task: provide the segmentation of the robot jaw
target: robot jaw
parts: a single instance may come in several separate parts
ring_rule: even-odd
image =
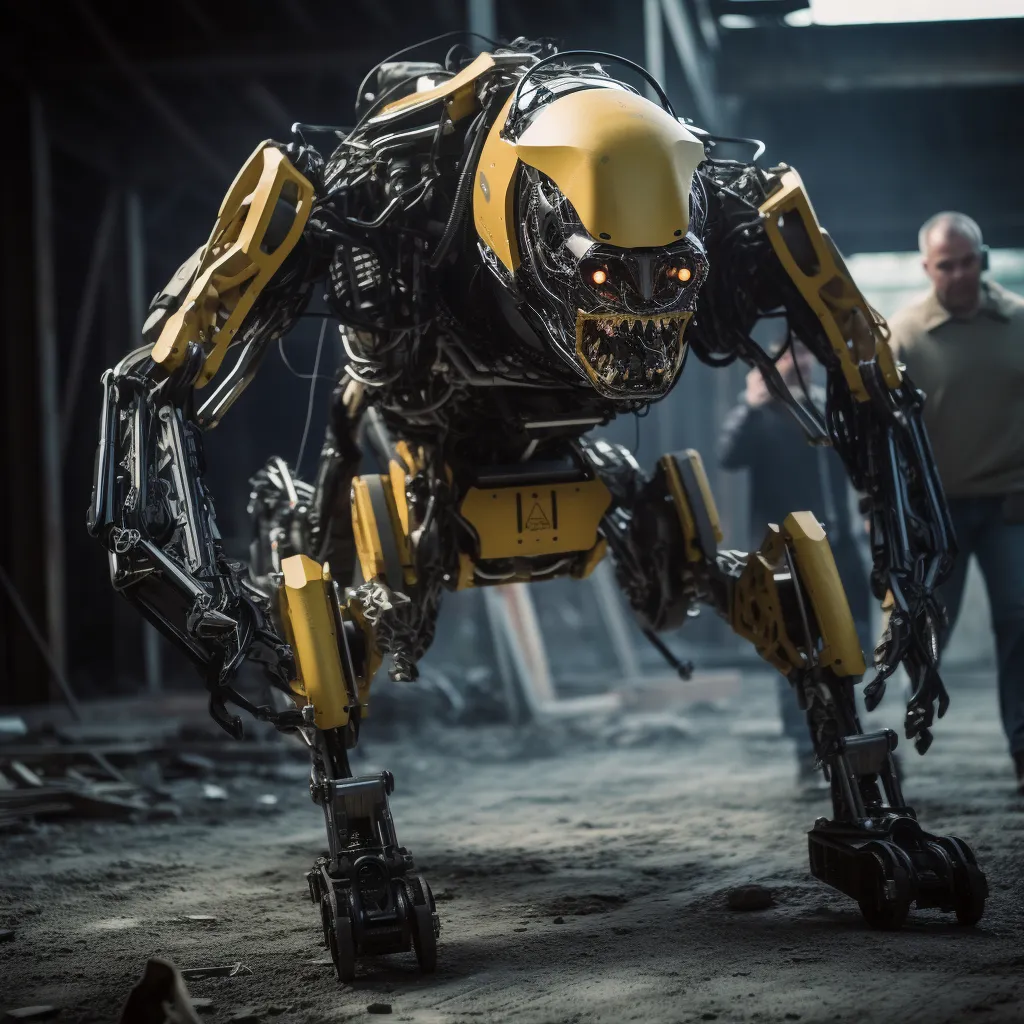
[[[610,313],[587,313],[579,309],[576,317],[575,354],[595,389],[605,397],[626,399],[662,397],[672,388],[682,368],[686,350],[684,333],[693,311],[684,311],[645,316]]]

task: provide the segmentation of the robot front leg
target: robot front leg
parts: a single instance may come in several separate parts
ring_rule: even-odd
[[[952,911],[963,924],[975,924],[983,914],[988,887],[971,851],[962,840],[925,833],[903,797],[891,758],[897,737],[890,731],[864,735],[855,711],[853,683],[866,669],[845,593],[824,531],[811,512],[797,512],[770,528],[759,550],[749,553],[717,549],[722,536],[718,517],[699,455],[691,451],[663,456],[654,477],[637,496],[624,496],[632,511],[624,526],[614,517],[606,520],[606,532],[619,560],[619,573],[635,608],[658,629],[696,598],[707,602],[774,667],[792,682],[810,723],[815,747],[832,787],[833,819],[820,818],[809,834],[811,869],[815,876],[857,900],[867,921],[875,927],[900,927],[912,903]],[[648,549],[657,551],[657,559],[643,558]]]
[[[914,810],[905,801],[892,756],[899,738],[891,729],[863,734],[855,711],[852,681],[824,672],[800,681],[797,688],[806,695],[808,720],[818,756],[830,785],[833,808],[833,819],[818,818],[808,835],[811,873],[856,900],[866,921],[874,928],[897,929],[902,926],[912,905],[954,912],[960,924],[973,925],[983,916],[988,885],[969,846],[959,838],[933,835],[920,826]]]
[[[809,834],[810,868],[816,877],[857,900],[867,923],[876,928],[899,929],[913,905],[953,912],[961,924],[974,925],[984,913],[988,885],[968,845],[960,839],[926,833],[904,798],[892,758],[898,737],[890,729],[864,735],[855,710],[853,685],[865,668],[849,609],[824,532],[810,513],[794,513],[780,527],[772,527],[760,550],[749,555],[733,591],[732,621],[735,629],[755,642],[760,653],[790,678],[807,716],[815,748],[831,787],[833,818],[819,818]]]
[[[340,980],[352,982],[357,958],[414,949],[423,972],[436,967],[436,941],[440,928],[433,897],[407,849],[399,844],[388,802],[395,781],[390,772],[353,778],[347,753],[357,742],[362,710],[368,701],[369,683],[381,660],[370,629],[359,618],[359,607],[342,595],[328,568],[301,554],[282,560],[281,617],[296,657],[295,699],[302,707],[304,731],[312,753],[310,793],[324,813],[328,843],[327,854],[317,859],[307,877],[311,899],[319,907],[324,935]]]
[[[323,808],[329,845],[328,855],[318,858],[307,877],[311,900],[319,906],[324,936],[340,981],[352,982],[357,958],[415,949],[421,971],[432,972],[435,968],[440,924],[430,887],[422,876],[415,873],[414,859],[406,848],[399,845],[388,802],[395,780],[388,770],[369,776],[351,777],[344,748],[346,730],[336,729],[318,733],[310,784],[312,799]]]

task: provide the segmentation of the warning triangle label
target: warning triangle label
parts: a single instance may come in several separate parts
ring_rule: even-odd
[[[551,529],[551,524],[538,502],[534,504],[525,524],[527,530],[533,531]]]

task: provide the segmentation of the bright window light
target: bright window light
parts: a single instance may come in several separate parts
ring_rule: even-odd
[[[1024,0],[809,0],[813,23],[823,25],[952,21],[1024,17]]]

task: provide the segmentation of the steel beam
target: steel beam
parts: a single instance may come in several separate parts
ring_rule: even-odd
[[[80,0],[75,6],[92,33],[117,69],[132,85],[140,96],[166,125],[209,171],[223,181],[231,181],[235,173],[206,143],[178,113],[170,103],[158,92],[144,73],[140,71],[126,55],[89,5],[84,0]]]
[[[722,91],[756,100],[787,95],[811,97],[822,92],[833,93],[1005,87],[1024,85],[1024,23],[1010,21],[998,23],[966,23],[905,26],[901,25],[750,29],[724,35],[719,68]]]
[[[64,400],[61,412],[61,458],[66,458],[78,400],[81,390],[89,339],[94,322],[98,295],[103,272],[107,265],[108,256],[118,213],[119,195],[117,188],[112,187],[108,193],[93,243],[76,320],[71,352],[64,390]]]
[[[266,50],[243,53],[213,53],[174,57],[158,57],[142,58],[132,62],[133,69],[150,81],[193,83],[198,79],[291,78],[309,76],[334,77],[353,82],[358,78],[357,69],[364,68],[389,52],[379,45],[373,49],[361,48],[295,52]],[[109,81],[123,73],[118,66],[82,60],[58,64],[41,62],[33,68],[35,78],[45,85],[86,80],[94,82]],[[19,57],[0,40],[0,75],[15,78]],[[3,61],[8,53],[12,63],[4,68]]]
[[[140,338],[142,325],[146,317],[147,295],[145,280],[145,252],[142,202],[138,192],[133,190],[125,195],[125,219],[127,266],[127,302],[129,319],[128,332],[131,341],[128,348],[135,348],[135,340]],[[145,689],[150,694],[158,694],[163,690],[162,677],[161,641],[158,631],[151,623],[145,620],[142,624],[142,637]]]
[[[662,16],[660,0],[644,0],[644,9],[643,14],[644,24],[645,60],[646,68],[657,81],[664,87],[665,83],[666,71]],[[651,84],[645,84],[645,92],[649,99],[657,102],[657,95]]]
[[[467,0],[467,24],[469,31],[491,39],[497,39],[497,14],[495,0]],[[474,46],[482,44],[483,40],[473,40],[470,45]]]
[[[718,101],[714,89],[714,62],[703,53],[689,17],[681,0],[661,0],[661,6],[667,28],[696,107],[696,112],[703,123],[701,127],[720,132],[725,130]]]
[[[49,651],[55,671],[54,689],[60,689],[56,674],[67,676],[66,645],[63,502],[60,448],[60,415],[58,373],[58,351],[55,315],[56,303],[54,275],[52,190],[49,147],[43,103],[38,94],[30,97],[31,159],[34,186],[32,192],[36,292],[37,348],[39,363],[40,409],[39,437],[44,499],[40,512],[45,525],[45,548],[41,554],[45,564],[47,624]]]
[[[639,658],[630,633],[626,609],[609,560],[605,559],[598,564],[590,578],[609,640],[614,650],[623,679],[633,683],[641,676],[641,668]]]
[[[6,593],[8,599],[22,621],[24,627],[50,670],[51,676],[75,721],[82,721],[81,708],[62,668],[56,661],[52,648],[37,626],[22,598],[4,568],[0,564],[0,584]]]

